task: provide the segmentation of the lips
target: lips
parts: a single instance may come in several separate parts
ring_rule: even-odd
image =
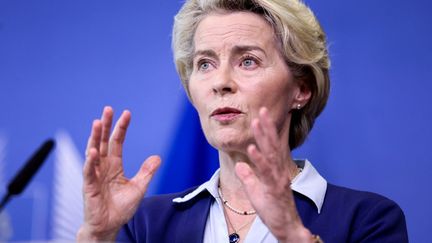
[[[239,114],[243,113],[241,111],[234,108],[229,107],[225,107],[223,108],[219,108],[215,110],[211,113],[211,116],[219,115],[232,114]]]
[[[233,120],[243,113],[239,110],[231,107],[222,107],[224,108],[219,108],[213,111],[210,116],[215,119],[221,122],[228,122]]]

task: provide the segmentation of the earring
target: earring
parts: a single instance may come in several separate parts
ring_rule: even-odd
[[[301,104],[297,104],[296,108],[298,109],[296,110],[300,110],[301,108]]]

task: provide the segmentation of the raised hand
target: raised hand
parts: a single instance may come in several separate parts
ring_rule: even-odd
[[[252,167],[246,163],[242,162],[237,163],[235,168],[237,176],[240,178],[251,202],[260,217],[277,239],[281,242],[312,242],[312,236],[308,230],[304,227],[298,214],[296,208],[293,194],[291,190],[291,181],[296,174],[296,167],[292,160],[289,147],[287,147],[288,141],[285,143],[281,142],[274,124],[270,117],[266,108],[261,108],[259,112],[259,118],[252,121],[252,128],[257,146],[252,144],[248,146],[247,153],[253,165]]]
[[[118,120],[112,133],[110,133],[113,117],[113,111],[111,107],[105,107],[103,111],[102,118],[93,122],[91,134],[89,138],[86,153],[86,160],[84,165],[83,174],[84,180],[83,187],[84,209],[84,223],[81,227],[77,235],[77,241],[113,241],[121,227],[132,217],[145,193],[150,180],[160,164],[160,158],[157,156],[150,156],[142,165],[140,169],[134,177],[130,180],[124,176],[122,155],[123,147],[127,129],[131,119],[131,115],[129,111],[124,111]]]

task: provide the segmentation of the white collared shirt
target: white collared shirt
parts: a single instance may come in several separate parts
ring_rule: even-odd
[[[219,196],[218,192],[219,170],[217,170],[209,181],[205,182],[196,189],[183,197],[174,199],[173,202],[178,203],[182,203],[190,200],[204,190],[206,190],[213,196],[215,200],[211,205],[209,215],[207,219],[204,235],[203,243],[219,243],[228,242],[228,236],[227,223],[225,219],[223,208],[223,204]],[[302,172],[292,181],[291,189],[307,197],[314,202],[317,208],[317,212],[320,213],[327,187],[327,182],[316,170],[308,160],[303,160],[304,164]],[[271,233],[267,227],[257,215],[243,243],[274,243],[279,242]]]

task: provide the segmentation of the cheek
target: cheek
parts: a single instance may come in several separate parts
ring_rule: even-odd
[[[187,90],[189,95],[192,102],[193,103],[195,103],[195,100],[197,100],[196,94],[197,94],[195,87],[195,85],[193,85],[193,82],[189,81],[188,86],[188,90]]]
[[[206,102],[205,97],[198,87],[195,85],[189,85],[189,92],[191,100],[191,102],[198,114],[200,121],[201,127],[205,130],[206,130],[208,121],[208,114]]]
[[[286,87],[279,87],[278,89],[276,85],[269,87],[259,87],[257,92],[253,95],[249,96],[251,97],[250,102],[255,108],[259,108],[264,106],[271,110],[272,109],[279,109],[283,107],[287,107],[292,100],[292,97],[289,91]]]
[[[200,93],[196,86],[193,82],[190,82],[189,85],[188,89],[192,105],[194,106],[198,113],[200,113],[202,104],[202,98],[200,97]]]
[[[198,106],[202,103],[204,99],[208,96],[209,90],[208,84],[206,82],[202,82],[202,80],[197,80],[197,78],[192,75],[189,82],[188,86],[190,98],[191,98],[192,102]]]
[[[251,109],[253,111],[252,118],[258,117],[258,112],[261,107],[266,107],[269,111],[273,121],[279,130],[283,127],[290,118],[290,114],[293,101],[293,89],[292,85],[287,84],[283,85],[274,84],[268,86],[259,88],[260,91],[256,93],[250,101]]]

